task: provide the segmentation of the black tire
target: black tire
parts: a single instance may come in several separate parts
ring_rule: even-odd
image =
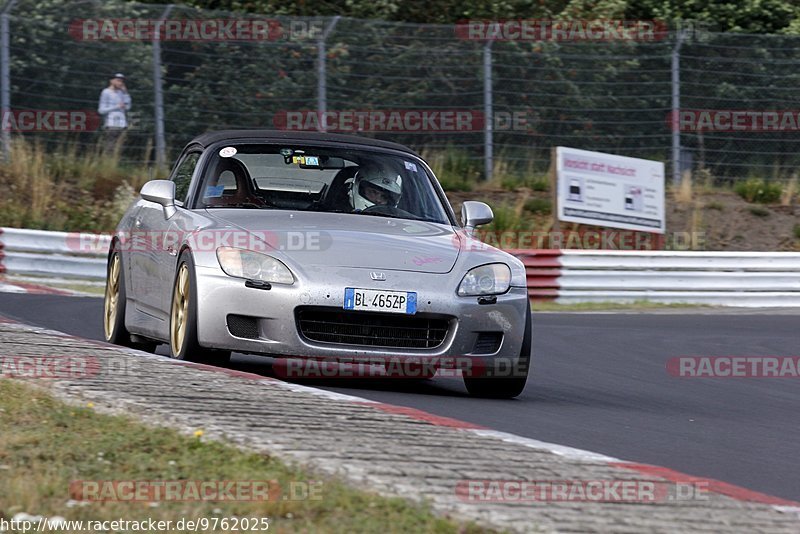
[[[184,251],[179,258],[171,293],[169,334],[170,338],[169,344],[171,357],[180,360],[212,364],[226,364],[230,359],[231,351],[214,350],[199,346],[197,334],[197,303],[196,278],[193,260],[190,252]],[[188,270],[188,302],[182,318],[176,317],[176,308],[179,304],[176,300],[176,293],[179,289],[178,285],[181,280],[181,274],[184,267]],[[176,336],[175,329],[182,321],[185,329],[182,336]]]
[[[126,299],[125,276],[120,253],[114,250],[110,255],[107,265],[106,290],[104,297],[104,321],[103,326],[105,340],[109,343],[136,349],[151,353],[155,351],[158,343],[149,341],[133,341],[130,332],[125,328]],[[109,287],[114,283],[112,279],[112,270],[116,261],[118,271],[116,281],[116,288]],[[113,291],[116,291],[116,302],[111,303]],[[109,317],[110,312],[113,308],[113,318]]]
[[[523,342],[517,364],[513,372],[513,376],[508,376],[508,369],[497,370],[490,367],[485,370],[484,376],[476,377],[464,376],[464,383],[470,395],[478,397],[507,399],[516,397],[522,393],[526,385],[530,366],[532,338],[532,322],[530,306],[528,304]]]

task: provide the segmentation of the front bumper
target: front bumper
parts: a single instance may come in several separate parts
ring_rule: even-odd
[[[295,282],[292,286],[273,284],[270,290],[245,287],[245,281],[227,276],[218,268],[197,266],[196,271],[198,303],[197,314],[199,344],[205,347],[281,357],[316,358],[345,361],[385,358],[437,358],[470,357],[482,359],[506,358],[516,362],[522,346],[528,300],[527,289],[513,287],[493,304],[479,304],[477,297],[458,297],[455,290],[461,279],[450,274],[434,274],[400,271],[388,271],[388,281],[372,282],[368,269],[352,268],[332,268]],[[443,342],[438,347],[421,349],[377,347],[312,341],[302,336],[298,330],[295,312],[298,307],[321,307],[343,310],[345,287],[353,287],[418,292],[417,315],[449,318],[449,328]],[[227,327],[229,314],[257,318],[257,340],[233,335]],[[478,334],[488,332],[502,332],[502,341],[497,350],[491,353],[475,353]]]

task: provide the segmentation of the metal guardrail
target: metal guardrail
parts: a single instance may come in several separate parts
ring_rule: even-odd
[[[576,250],[511,250],[526,264],[529,294],[534,300],[554,300],[559,303],[600,302],[604,301],[625,302],[641,301],[759,307],[777,307],[800,306],[800,253],[784,252],[703,252]]]
[[[101,234],[57,232],[14,228],[0,228],[0,273],[31,276],[43,276],[92,280],[104,280],[106,275],[106,256],[110,242],[110,236]]]
[[[800,253],[784,252],[704,252],[573,250],[511,250],[526,264],[529,295],[533,300],[554,300],[560,303],[595,302],[602,301],[627,302],[643,300],[666,303],[686,303],[757,307],[800,306]],[[24,229],[0,228],[0,273],[92,280],[104,280],[106,273],[106,256],[111,236],[100,234],[55,232]]]

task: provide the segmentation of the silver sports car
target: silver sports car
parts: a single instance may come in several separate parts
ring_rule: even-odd
[[[397,144],[351,136],[314,133],[258,131],[221,131],[200,135],[186,146],[167,180],[152,180],[142,187],[140,197],[122,218],[109,249],[104,321],[105,337],[109,342],[151,350],[159,343],[168,343],[172,358],[223,363],[232,351],[307,362],[381,362],[418,369],[428,378],[437,370],[457,369],[471,395],[513,397],[523,392],[531,356],[531,318],[524,265],[516,258],[471,238],[472,229],[493,219],[491,208],[481,202],[464,202],[460,225],[430,167],[412,150]]]

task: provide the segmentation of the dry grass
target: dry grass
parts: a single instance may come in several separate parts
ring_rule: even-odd
[[[680,183],[674,193],[674,197],[677,202],[684,203],[688,203],[692,202],[693,196],[693,181],[691,172],[687,171],[684,172]]]
[[[705,230],[705,225],[703,215],[703,206],[699,205],[695,205],[692,210],[690,222],[690,226],[688,230],[691,235],[698,235],[702,234]]]
[[[103,154],[97,149],[80,150],[76,143],[66,144],[54,148],[16,136],[12,141],[9,162],[0,162],[0,186],[5,192],[0,201],[0,226],[22,227],[55,230],[107,231],[114,228],[124,210],[133,198],[135,193],[148,178],[148,170],[144,167],[133,167],[122,165],[117,154]]]
[[[780,204],[783,206],[788,206],[792,205],[796,196],[798,192],[798,177],[796,172],[786,184],[782,192],[780,200]]]

